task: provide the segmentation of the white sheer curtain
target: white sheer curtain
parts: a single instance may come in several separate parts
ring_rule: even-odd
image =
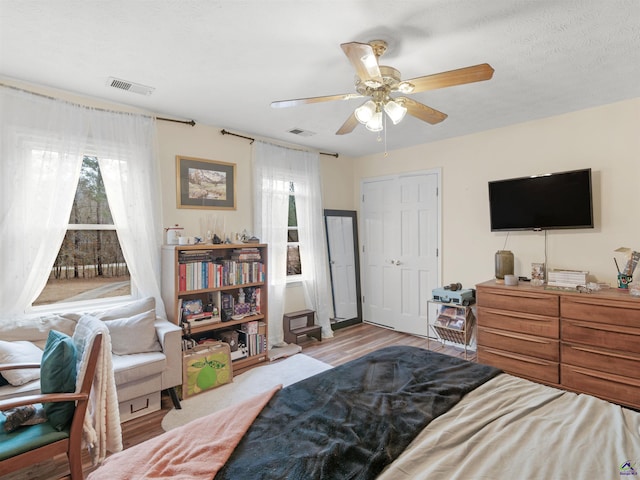
[[[316,319],[322,327],[322,336],[328,338],[334,336],[330,324],[330,318],[332,310],[330,279],[322,197],[318,153],[296,164],[298,174],[295,183],[296,208],[298,223],[299,242],[301,246],[301,265],[305,298],[308,305],[316,311]]]
[[[159,177],[157,169],[155,125],[154,120],[146,116],[104,111],[49,98],[0,85],[0,310],[5,314],[22,314],[27,310],[45,285],[65,234],[84,154],[94,155],[98,157],[111,211],[124,255],[139,296],[155,296],[157,313],[165,315],[160,293],[160,249],[162,242]]]
[[[254,230],[260,240],[269,245],[268,267],[269,281],[268,287],[269,345],[283,344],[283,329],[282,322],[286,283],[286,266],[289,188],[290,182],[294,182],[296,195],[296,206],[298,210],[298,227],[301,249],[303,281],[307,306],[316,311],[316,320],[322,327],[324,337],[333,337],[329,316],[330,301],[326,244],[324,233],[318,158],[317,154],[294,150],[258,141],[254,147],[253,163],[254,177]]]
[[[75,193],[73,186],[77,185],[87,139],[88,127],[82,107],[0,86],[0,310],[4,314],[22,314],[37,297],[45,284],[65,234]]]
[[[89,109],[90,117],[92,153],[98,158],[110,208],[124,257],[131,275],[132,281],[141,297],[153,296],[156,300],[156,313],[166,318],[160,287],[161,269],[160,251],[162,243],[162,225],[161,198],[157,154],[157,145],[155,120],[147,116]]]

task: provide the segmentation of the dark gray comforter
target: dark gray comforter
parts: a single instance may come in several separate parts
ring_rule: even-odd
[[[500,373],[499,369],[414,347],[388,347],[380,350],[287,387],[275,395],[246,434],[223,469],[216,475],[215,480],[296,479],[373,479],[401,453],[419,432],[433,419],[450,409],[468,392]]]

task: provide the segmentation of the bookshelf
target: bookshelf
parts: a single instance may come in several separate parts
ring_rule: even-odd
[[[235,332],[239,342],[246,346],[232,353],[234,373],[238,373],[267,360],[268,323],[267,272],[267,244],[199,244],[195,245],[165,245],[162,249],[162,279],[161,292],[169,320],[182,327],[195,341],[216,340]]]

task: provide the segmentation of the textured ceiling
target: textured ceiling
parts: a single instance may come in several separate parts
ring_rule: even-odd
[[[628,99],[640,97],[640,2],[636,0],[423,0],[417,1],[237,0],[0,0],[0,75],[142,108],[162,116],[193,120],[248,135],[261,136],[355,157],[383,151],[377,135],[359,125],[353,133],[341,137],[334,134],[362,99],[299,106],[286,109],[271,109],[270,101],[354,92],[354,70],[339,46],[343,42],[385,39],[390,46],[381,63],[397,68],[405,79],[487,62],[495,69],[493,80],[415,94],[411,97],[449,115],[443,123],[433,126],[409,117],[398,125],[386,128],[387,149],[391,150]],[[106,86],[110,76],[156,88],[149,97]],[[287,132],[295,127],[315,134],[304,138]]]

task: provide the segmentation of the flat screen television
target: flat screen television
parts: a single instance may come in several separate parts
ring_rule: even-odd
[[[594,228],[593,219],[591,169],[584,169],[494,181],[488,182],[491,231],[536,230]]]

